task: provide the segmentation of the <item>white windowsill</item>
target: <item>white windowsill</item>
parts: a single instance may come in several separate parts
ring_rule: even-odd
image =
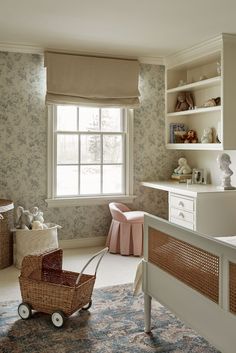
[[[133,201],[136,197],[135,195],[121,195],[117,196],[108,196],[86,197],[64,198],[58,198],[48,199],[44,200],[47,202],[49,208],[58,207],[68,207],[79,206],[96,205],[107,204],[111,202],[121,202],[132,203]]]

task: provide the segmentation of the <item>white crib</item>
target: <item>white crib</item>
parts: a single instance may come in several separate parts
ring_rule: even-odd
[[[167,307],[181,319],[198,332],[223,353],[236,353],[236,347],[236,236],[215,238],[206,236],[200,234],[175,225],[169,222],[151,215],[145,215],[144,228],[144,245],[143,278],[142,284],[145,301],[145,331],[150,333],[151,325],[151,301],[152,297]]]

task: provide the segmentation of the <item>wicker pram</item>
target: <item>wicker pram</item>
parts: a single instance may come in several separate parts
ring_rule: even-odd
[[[25,256],[22,263],[21,273],[19,279],[22,301],[18,308],[18,313],[22,319],[28,319],[32,313],[32,309],[42,312],[50,314],[54,326],[59,327],[63,326],[65,318],[71,315],[76,311],[80,309],[89,309],[92,303],[91,298],[96,277],[96,273],[99,265],[108,248],[105,248],[91,257],[83,268],[80,273],[62,270],[62,259],[63,253],[61,249],[52,250],[45,252]],[[93,275],[84,274],[84,271],[91,261],[98,256],[98,261]]]

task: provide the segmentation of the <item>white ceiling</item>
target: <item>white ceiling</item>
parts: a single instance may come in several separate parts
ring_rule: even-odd
[[[69,50],[81,52],[138,57],[163,57],[223,33],[236,33],[236,0],[230,0],[91,0],[0,0],[0,44],[9,43],[32,45],[44,48],[51,48]]]

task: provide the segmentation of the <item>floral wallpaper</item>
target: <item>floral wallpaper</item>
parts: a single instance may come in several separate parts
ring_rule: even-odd
[[[36,205],[44,212],[45,221],[60,224],[63,228],[59,232],[59,238],[64,239],[103,236],[107,234],[111,220],[108,205],[59,208],[48,208],[45,200],[47,196],[47,118],[45,104],[46,79],[42,56],[40,55],[0,52],[0,167],[0,197],[13,199],[15,206],[21,205],[27,209]],[[167,217],[167,196],[164,192],[149,190],[139,185],[142,180],[165,179],[169,177],[178,157],[177,153],[173,151],[166,151],[164,145],[164,66],[159,66],[142,64],[140,79],[141,107],[135,110],[134,127],[134,193],[137,197],[132,206],[136,209],[141,209],[163,217]]]

